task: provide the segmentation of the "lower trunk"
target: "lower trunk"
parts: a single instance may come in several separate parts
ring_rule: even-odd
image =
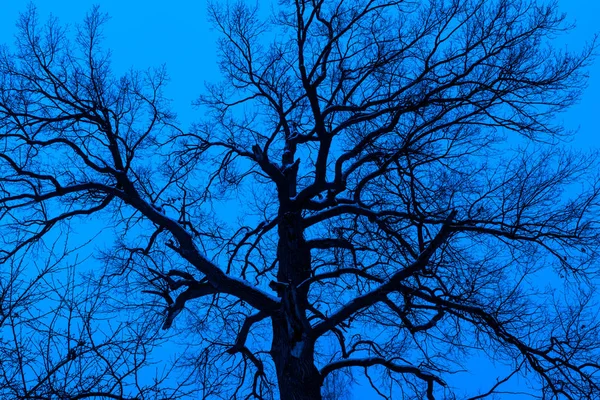
[[[271,352],[276,368],[280,398],[282,400],[322,400],[321,392],[322,380],[321,375],[314,363],[314,352],[313,344],[301,339],[297,341],[290,339],[288,327],[284,317],[280,320],[274,318],[274,334]]]
[[[322,382],[321,375],[314,363],[314,344],[307,335],[311,328],[306,315],[308,292],[308,285],[302,285],[311,275],[311,258],[310,249],[305,240],[301,214],[297,212],[284,212],[280,211],[281,221],[278,226],[279,240],[277,253],[279,265],[277,276],[278,295],[281,299],[282,306],[279,315],[272,318],[273,326],[273,340],[271,354],[275,363],[281,400],[322,400],[321,391]]]

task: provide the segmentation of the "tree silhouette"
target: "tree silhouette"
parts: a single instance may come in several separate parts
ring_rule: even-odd
[[[552,48],[551,41],[568,27],[554,2],[546,5],[527,0],[431,0],[427,2],[364,0],[281,0],[271,17],[244,3],[210,4],[211,23],[221,32],[219,48],[222,82],[209,84],[197,103],[205,116],[190,128],[180,126],[161,92],[167,77],[164,69],[133,71],[118,79],[110,70],[110,54],[101,47],[104,16],[95,7],[72,37],[54,18],[41,25],[32,6],[21,17],[17,42],[0,54],[0,263],[0,356],[0,392],[5,398],[32,399],[268,398],[313,399],[347,394],[347,377],[364,375],[381,397],[460,398],[465,393],[450,382],[451,374],[464,369],[469,355],[483,355],[509,368],[493,387],[471,390],[471,400],[491,396],[515,375],[527,377],[531,396],[574,399],[593,398],[599,394],[600,323],[594,286],[597,281],[599,179],[596,154],[574,152],[564,143],[571,135],[556,123],[556,114],[575,103],[585,85],[585,71],[596,47],[592,44],[579,53]],[[152,377],[152,349],[171,341],[183,346],[182,357],[164,361],[169,367]]]

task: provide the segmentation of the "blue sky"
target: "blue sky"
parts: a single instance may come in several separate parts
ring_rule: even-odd
[[[598,95],[600,91],[600,59],[594,63],[590,71],[589,86],[578,105],[572,108],[564,117],[564,122],[567,127],[580,129],[576,139],[577,144],[596,148],[600,147],[600,129],[598,125],[598,114],[600,110],[600,99]],[[592,39],[595,34],[600,33],[600,1],[594,0],[559,0],[560,8],[567,13],[568,20],[576,22],[576,28],[564,39],[567,46],[578,48],[585,42]]]
[[[216,33],[211,29],[206,16],[206,0],[143,1],[139,0],[52,0],[37,0],[36,4],[42,18],[52,13],[65,23],[73,25],[79,22],[92,5],[99,4],[102,10],[112,17],[105,30],[106,46],[112,50],[114,70],[119,74],[130,68],[144,69],[165,64],[171,78],[166,94],[172,99],[174,108],[183,124],[189,124],[199,116],[190,103],[203,91],[203,82],[219,80],[219,73],[216,63]],[[582,146],[600,147],[600,138],[597,134],[597,114],[600,110],[600,62],[596,62],[590,71],[589,87],[579,104],[562,117],[567,127],[574,129],[580,128],[576,143]],[[571,48],[579,48],[596,33],[600,32],[600,0],[558,0],[560,8],[567,13],[568,20],[577,24],[576,29],[560,39],[560,43]],[[0,43],[11,42],[15,31],[14,25],[20,11],[24,10],[30,0],[4,0],[0,17]],[[269,7],[269,1],[264,1],[265,7]]]
[[[37,0],[37,5],[42,19],[52,13],[65,23],[73,25],[80,21],[93,4],[100,4],[102,10],[112,17],[105,30],[105,46],[113,52],[113,67],[118,75],[131,68],[142,69],[165,64],[171,78],[166,95],[173,100],[173,107],[184,127],[201,116],[190,104],[203,91],[203,82],[218,80],[219,74],[216,64],[216,33],[211,30],[206,17],[206,1],[178,0],[169,1],[111,0],[92,1],[88,0]],[[579,147],[600,148],[600,130],[598,120],[600,112],[600,59],[590,70],[589,86],[578,105],[565,114],[559,117],[568,128],[580,130],[573,144]],[[567,13],[569,21],[576,22],[576,29],[560,40],[560,44],[573,49],[581,48],[585,42],[591,40],[594,34],[600,31],[600,0],[559,0],[560,8]],[[11,42],[18,13],[26,8],[28,0],[4,0],[0,17],[0,43]]]

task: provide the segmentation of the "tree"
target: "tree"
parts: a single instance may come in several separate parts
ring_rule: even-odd
[[[167,78],[164,68],[113,76],[108,52],[101,47],[103,16],[96,7],[77,30],[74,42],[55,19],[41,26],[32,7],[21,16],[15,49],[4,48],[0,57],[0,195],[2,336],[11,331],[12,341],[0,341],[3,356],[0,393],[11,398],[244,398],[319,399],[328,376],[327,397],[349,376],[363,373],[382,396],[426,399],[462,397],[449,380],[471,354],[485,355],[511,368],[492,388],[470,394],[473,400],[496,394],[511,377],[521,374],[531,382],[530,393],[541,398],[591,399],[600,393],[600,328],[594,284],[597,280],[599,182],[597,155],[571,151],[564,141],[570,137],[554,116],[576,102],[585,85],[586,71],[595,50],[593,43],[578,53],[552,48],[551,41],[568,27],[555,5],[526,0],[432,0],[425,2],[366,0],[282,0],[269,18],[243,2],[209,5],[213,25],[222,33],[219,45],[222,82],[209,84],[197,103],[205,117],[190,128],[180,127],[161,91]],[[172,365],[183,377],[144,378],[150,350],[172,333],[187,350]],[[115,241],[111,249],[92,248],[99,238],[82,238],[84,220]],[[46,259],[36,274],[29,266]],[[225,223],[234,208],[239,219]]]

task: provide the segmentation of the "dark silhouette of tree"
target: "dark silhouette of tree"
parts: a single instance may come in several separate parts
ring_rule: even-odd
[[[270,17],[243,3],[213,4],[209,7],[213,25],[222,33],[219,45],[222,82],[210,84],[197,102],[205,117],[189,129],[179,126],[162,92],[167,76],[163,69],[129,73],[119,79],[111,73],[109,53],[101,47],[103,15],[94,8],[70,42],[68,32],[53,19],[41,26],[32,7],[20,18],[17,44],[0,55],[0,260],[3,270],[0,279],[0,395],[20,399],[278,398],[299,400],[346,395],[349,379],[363,376],[383,398],[462,398],[465,391],[451,384],[451,374],[463,370],[470,355],[486,356],[508,369],[492,388],[471,388],[471,400],[499,394],[512,376],[526,376],[534,398],[592,399],[600,395],[600,325],[594,284],[597,280],[599,182],[597,155],[570,151],[565,142],[571,135],[557,124],[556,114],[575,103],[584,87],[594,44],[577,53],[552,48],[552,39],[568,28],[556,5],[526,0],[432,0],[428,2],[364,0],[281,0]],[[185,349],[178,360],[164,360],[178,373],[149,377],[152,350],[168,339]],[[91,229],[105,235],[82,240]],[[115,245],[99,249],[108,237]]]

